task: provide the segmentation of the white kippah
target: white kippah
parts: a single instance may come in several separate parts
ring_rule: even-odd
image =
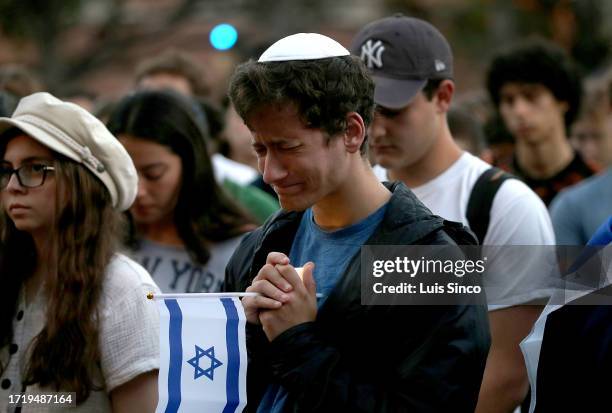
[[[311,60],[350,55],[349,51],[338,42],[326,36],[315,33],[299,33],[282,38],[277,41],[266,50],[259,58],[259,62],[285,61],[300,60]]]

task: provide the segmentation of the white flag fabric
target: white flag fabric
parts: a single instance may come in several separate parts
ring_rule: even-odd
[[[245,328],[246,319],[239,299],[235,297],[200,297],[156,299],[160,315],[160,347],[159,398],[156,413],[170,413],[211,412],[228,413],[241,412],[246,405],[246,376],[247,366]]]

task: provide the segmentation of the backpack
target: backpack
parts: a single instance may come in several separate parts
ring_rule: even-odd
[[[502,183],[508,179],[517,179],[516,177],[496,167],[492,167],[482,173],[476,182],[470,194],[466,215],[469,227],[476,236],[481,246],[489,227],[490,215],[490,210],[495,196]]]

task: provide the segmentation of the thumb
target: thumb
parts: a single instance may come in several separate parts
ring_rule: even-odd
[[[303,282],[309,294],[315,296],[316,294],[316,283],[314,279],[313,273],[315,265],[313,262],[309,262],[304,265],[303,270]]]

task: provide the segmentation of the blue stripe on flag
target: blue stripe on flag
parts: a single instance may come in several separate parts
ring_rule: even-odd
[[[226,341],[228,358],[227,367],[226,384],[227,402],[222,413],[234,413],[239,403],[239,381],[238,383],[240,364],[240,355],[238,343],[238,326],[239,320],[237,311],[234,302],[231,298],[221,298],[227,316],[226,331]]]
[[[164,299],[170,315],[169,328],[169,349],[170,357],[168,375],[168,403],[164,413],[177,413],[181,402],[181,373],[183,356],[182,353],[182,313],[176,299]]]

